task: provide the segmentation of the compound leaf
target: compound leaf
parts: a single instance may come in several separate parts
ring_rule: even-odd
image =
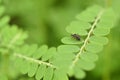
[[[66,30],[70,35],[72,34],[76,34],[80,36],[80,41],[75,40],[77,39],[72,39],[72,36],[63,37],[61,41],[68,46],[79,46],[80,49],[76,52],[73,53],[73,49],[68,49],[64,48],[63,50],[61,49],[59,50],[58,48],[58,52],[62,51],[62,52],[65,51],[67,52],[68,51],[67,55],[73,55],[70,57],[72,61],[68,68],[69,69],[68,72],[69,76],[75,76],[77,78],[83,78],[85,77],[85,73],[84,71],[92,70],[95,66],[95,63],[94,63],[98,58],[99,57],[95,54],[103,50],[103,46],[107,44],[108,43],[108,39],[105,36],[109,34],[110,33],[110,29],[114,26],[115,22],[115,15],[114,11],[110,8],[107,8],[105,9],[99,6],[95,5],[95,6],[90,7],[81,13],[77,16],[77,20],[70,22],[72,23],[68,26],[67,26]],[[65,57],[61,55],[63,58]],[[64,63],[63,65],[65,65]],[[65,53],[64,54],[65,56]],[[67,70],[67,67],[66,68]]]

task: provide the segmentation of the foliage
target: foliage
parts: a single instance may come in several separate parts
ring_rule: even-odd
[[[8,23],[10,18],[8,17],[10,16],[2,16],[4,11],[4,7],[2,5],[0,8],[0,13],[1,17],[0,24],[0,58],[1,56],[0,65],[0,72],[3,74],[0,74],[0,79],[3,80],[16,79],[14,78],[18,79],[19,75],[23,74],[23,75],[27,74],[28,76],[25,80],[29,79],[29,77],[33,77],[33,79],[39,80],[43,79],[44,80],[69,80],[69,78],[74,76],[77,79],[82,79],[86,77],[86,71],[89,71],[95,68],[95,63],[98,59],[98,55],[96,53],[100,52],[102,51],[104,46],[108,43],[108,38],[105,36],[110,33],[110,29],[113,28],[116,20],[115,14],[112,8],[103,8],[97,5],[96,5],[89,7],[84,11],[77,15],[76,20],[73,21],[67,26],[66,31],[68,34],[67,36],[62,38],[61,40],[63,44],[58,46],[57,48],[55,47],[50,47],[50,48],[46,45],[38,46],[38,44],[28,44],[24,41],[27,39],[28,35],[26,32],[20,29],[15,25],[11,25]],[[74,34],[80,35],[80,40],[78,40],[69,35]],[[12,67],[14,67],[14,69],[10,69],[12,62]],[[9,75],[8,71],[12,74],[14,75]],[[8,69],[12,70],[16,69],[12,72]],[[24,80],[25,76],[23,79]]]

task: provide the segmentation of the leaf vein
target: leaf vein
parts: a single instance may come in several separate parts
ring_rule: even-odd
[[[33,62],[39,64],[43,64],[56,69],[58,67],[55,66],[50,63],[45,62],[40,60],[36,60],[36,59],[25,56],[17,53],[14,53],[14,56],[24,59],[28,61]]]

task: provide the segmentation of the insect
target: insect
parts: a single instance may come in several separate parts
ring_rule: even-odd
[[[76,34],[71,34],[72,37],[77,40],[80,41],[80,35]]]

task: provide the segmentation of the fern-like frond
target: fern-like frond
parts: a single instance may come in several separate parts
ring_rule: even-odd
[[[8,16],[1,16],[4,14],[5,10],[4,6],[0,6],[0,45],[1,49],[0,47],[1,50],[0,51],[5,51],[11,48],[13,48],[19,45],[22,45],[23,44],[25,39],[27,38],[27,34],[21,30],[16,27],[18,26],[12,25],[13,26],[9,25],[10,17]]]
[[[19,29],[15,26],[10,26],[12,27],[9,26],[7,27],[4,28],[4,30],[3,28],[1,32],[2,38],[3,41],[1,42],[3,42],[2,45],[7,45],[7,47],[12,47],[14,45],[19,45],[23,43],[24,38],[28,37],[27,36],[26,33],[24,36],[21,30],[17,30]]]
[[[38,47],[37,45],[24,45],[24,46],[20,48],[16,48],[15,51],[15,53],[13,54],[15,57],[15,63],[16,67],[20,70],[22,74],[24,74],[28,73],[28,76],[31,77],[35,76],[36,79],[39,80],[43,78],[43,80],[61,80],[62,77],[62,80],[68,80],[68,78],[66,74],[68,70],[68,67],[71,63],[75,55],[72,53],[74,53],[79,51],[79,47],[78,46],[68,45],[62,45],[57,48],[57,50],[56,52],[56,48],[53,47],[48,49],[49,48],[45,45],[44,45],[39,48]]]
[[[27,38],[27,34],[21,30],[17,28],[18,27],[14,25],[12,26],[6,25],[8,26],[3,26],[5,27],[1,29],[0,34],[1,40],[0,45],[1,43],[0,47],[1,45],[1,50],[3,51],[7,51],[6,50],[14,48],[23,44],[25,39]]]
[[[16,66],[20,71],[23,74],[28,74],[29,77],[31,77],[35,76],[36,80],[42,80],[40,79],[47,80],[68,80],[68,75],[70,76],[74,76],[77,78],[84,78],[86,74],[85,73],[86,69],[88,71],[94,68],[95,67],[95,63],[94,63],[98,58],[97,54],[95,54],[99,52],[104,48],[102,47],[108,43],[108,39],[105,36],[109,33],[111,28],[113,27],[114,21],[114,11],[113,13],[112,9],[104,9],[99,6],[94,6],[89,8],[77,16],[77,20],[72,22],[66,29],[68,33],[80,35],[80,40],[78,40],[74,38],[71,36],[64,37],[61,41],[65,44],[64,45],[60,45],[57,49],[54,47],[47,49],[49,48],[45,45],[39,47],[35,44],[31,45],[24,45],[20,47],[13,48],[14,53],[13,54],[14,58],[15,57],[14,61]],[[3,38],[4,45],[8,44],[7,45],[7,47],[13,47],[16,45],[22,44],[23,39],[27,37],[24,34],[23,38],[18,39],[21,35],[21,31],[17,31],[17,29],[13,27],[9,28],[10,27],[6,27],[0,32],[6,34],[3,36],[7,35],[7,38]],[[17,32],[14,32],[9,35],[7,31],[6,33],[6,30],[10,32],[12,32],[12,30],[15,30]]]
[[[77,16],[77,20],[72,22],[66,29],[68,33],[73,34],[81,35],[80,36],[80,41],[72,38],[71,36],[63,38],[62,41],[63,43],[68,44],[79,44],[80,48],[79,52],[75,53],[75,55],[73,59],[72,58],[72,62],[69,66],[69,70],[68,72],[69,76],[73,76],[73,75],[77,78],[83,78],[85,77],[85,73],[84,70],[90,70],[94,68],[95,66],[94,62],[96,61],[98,57],[95,53],[102,51],[104,44],[105,46],[108,42],[108,39],[105,37],[108,33],[109,35],[110,30],[113,26],[115,19],[115,15],[112,9],[104,9],[99,6],[93,6],[87,9],[79,15]],[[69,52],[69,56],[71,55]]]
[[[56,48],[53,47],[49,49],[48,48],[46,45],[44,45],[39,48],[38,47],[36,44],[32,44],[34,45],[29,46],[31,45],[25,45],[20,48],[16,48],[15,51],[15,53],[13,54],[16,58],[15,59],[15,64],[22,73],[24,74],[28,73],[28,76],[31,77],[35,76],[36,79],[39,80],[43,78],[43,80],[52,80],[53,76],[54,69],[58,68],[52,64],[52,59],[53,57],[56,53]]]

